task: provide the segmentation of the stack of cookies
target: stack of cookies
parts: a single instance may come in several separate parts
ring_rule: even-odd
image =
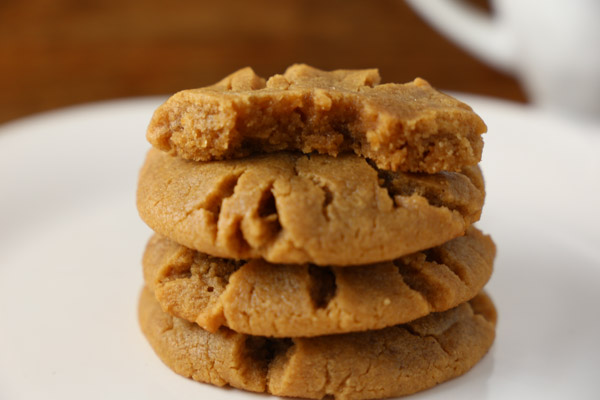
[[[481,290],[491,275],[495,250],[492,240],[470,224],[479,219],[486,194],[479,166],[485,123],[466,105],[437,91],[421,78],[406,84],[380,84],[377,70],[342,70],[326,72],[304,65],[295,65],[266,81],[246,67],[212,86],[177,93],[155,111],[146,135],[152,145],[139,176],[137,207],[143,220],[155,231],[143,256],[145,286],[138,306],[141,328],[158,356],[175,372],[202,382],[277,395],[308,398],[367,399],[410,394],[463,374],[481,359],[494,341],[495,307]]]

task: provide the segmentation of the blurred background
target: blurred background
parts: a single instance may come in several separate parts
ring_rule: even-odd
[[[523,90],[514,78],[491,68],[467,53],[432,29],[401,0],[224,0],[218,1],[196,0],[103,0],[1,0],[0,8],[0,123],[39,112],[85,102],[135,96],[171,94],[179,90],[212,84],[237,69],[249,65],[260,75],[265,77],[282,72],[291,63],[302,62],[324,69],[378,67],[384,82],[407,82],[420,75],[440,90],[468,92],[522,102],[527,101]],[[490,11],[488,0],[468,0],[477,7]]]

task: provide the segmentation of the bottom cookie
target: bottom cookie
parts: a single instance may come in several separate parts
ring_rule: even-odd
[[[198,325],[172,316],[163,311],[151,292],[145,288],[142,292],[139,305],[139,319],[142,330],[159,357],[177,373],[195,380],[221,386],[227,385],[251,391],[270,393],[276,395],[319,399],[328,396],[338,399],[370,399],[405,395],[429,388],[466,372],[482,358],[493,343],[495,334],[496,312],[491,300],[484,294],[445,312],[431,314],[412,322],[379,330],[308,338],[274,339],[240,334],[224,327],[213,333],[202,330]]]

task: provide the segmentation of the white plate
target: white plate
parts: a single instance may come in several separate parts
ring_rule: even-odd
[[[36,116],[0,126],[0,399],[162,399],[247,399],[264,397],[230,389],[220,389],[181,378],[166,368],[153,353],[137,327],[136,299],[142,284],[140,258],[150,231],[139,221],[134,203],[137,173],[147,147],[143,132],[152,112],[162,99],[150,98],[91,104]],[[465,97],[489,124],[483,165],[489,193],[480,227],[493,235],[499,250],[494,276],[488,287],[500,313],[497,340],[489,354],[467,375],[413,397],[421,399],[464,398],[491,399],[527,398],[562,399],[593,399],[600,395],[600,289],[600,214],[597,207],[600,196],[600,128],[592,125],[572,124],[517,105],[469,96]]]

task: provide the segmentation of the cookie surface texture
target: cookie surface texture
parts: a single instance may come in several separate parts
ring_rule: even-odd
[[[402,84],[381,84],[377,70],[341,70],[326,72],[304,65],[293,65],[282,75],[276,75],[266,81],[247,68],[238,71],[212,86],[180,92],[174,95],[156,110],[147,130],[147,138],[153,146],[172,155],[197,161],[206,161],[245,157],[252,153],[288,150],[335,155],[351,152],[373,160],[380,169],[433,173],[445,170],[460,171],[464,166],[477,164],[480,160],[483,146],[481,134],[487,130],[485,124],[467,105],[434,89],[425,81],[418,78],[413,82]]]
[[[143,290],[139,305],[139,320],[142,330],[158,356],[177,373],[196,380],[221,386],[226,385],[257,392],[266,392],[276,395],[320,399],[328,395],[339,400],[382,398],[415,393],[465,373],[485,355],[494,341],[496,314],[492,302],[484,295],[479,295],[471,301],[442,313],[434,313],[410,323],[373,331],[310,338],[270,339],[240,334],[223,327],[214,334],[203,330],[197,325],[164,313],[149,290]]]
[[[439,245],[463,234],[468,226],[479,218],[484,199],[483,180],[478,166],[464,168],[462,172],[444,172],[436,174],[414,174],[378,170],[361,157],[351,154],[335,157],[282,152],[254,156],[242,159],[211,162],[189,162],[151,148],[140,173],[137,196],[137,206],[141,217],[154,231],[190,248],[218,257],[238,259],[263,258],[272,263],[308,263],[340,266],[365,264],[394,259],[414,252]]]
[[[495,246],[489,237],[471,226],[466,235],[424,252],[415,253],[393,261],[350,268],[271,264],[259,259],[243,262],[211,257],[186,248],[164,237],[156,235],[149,241],[143,259],[145,281],[165,311],[176,316],[199,324],[203,329],[215,332],[221,326],[226,326],[237,332],[260,336],[279,337],[306,337],[378,329],[411,321],[433,312],[445,311],[473,298],[483,287],[492,273]]]

